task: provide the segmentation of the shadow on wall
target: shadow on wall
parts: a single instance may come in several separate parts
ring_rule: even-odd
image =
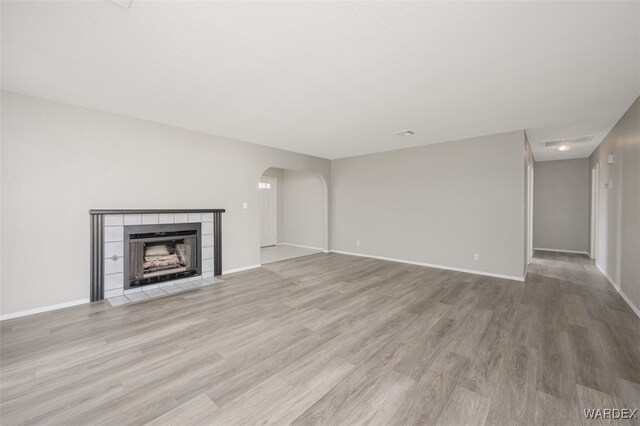
[[[277,244],[288,244],[328,251],[328,189],[326,181],[322,175],[310,172],[278,168],[269,168],[263,172],[256,189],[260,192],[260,212],[261,246],[267,246]]]

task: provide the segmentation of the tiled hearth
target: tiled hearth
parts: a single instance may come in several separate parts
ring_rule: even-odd
[[[101,255],[93,258],[102,260],[102,265],[97,276],[103,280],[103,297],[113,306],[159,297],[221,282],[215,275],[220,273],[213,260],[222,258],[214,252],[221,249],[219,236],[214,240],[214,229],[220,230],[219,222],[220,212],[225,212],[220,208],[217,213],[210,211],[200,212],[160,211],[156,213],[151,212],[139,213],[135,211],[126,211],[122,213],[115,211],[106,212],[102,214],[102,246]],[[133,225],[174,224],[186,224],[189,223],[200,223],[200,244],[201,262],[200,275],[193,276],[130,288],[125,285],[125,226]],[[99,297],[94,300],[103,299]]]
[[[112,297],[105,299],[113,306],[117,306],[134,302],[165,296],[200,287],[223,282],[224,281],[214,277],[210,277],[208,278],[203,278],[197,281],[181,280],[160,284],[150,285],[142,287],[141,291],[131,292],[127,292],[124,295]]]

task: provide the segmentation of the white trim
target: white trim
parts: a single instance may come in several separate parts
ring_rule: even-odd
[[[588,255],[588,252],[584,251],[566,250],[559,249],[545,248],[534,248],[534,253],[537,249],[538,251],[555,252],[566,253],[581,254]]]
[[[534,251],[533,244],[533,232],[534,198],[534,193],[535,171],[533,163],[533,155],[531,152],[531,162],[532,163],[528,164],[529,170],[529,174],[528,178],[529,182],[529,186],[528,191],[529,191],[528,204],[528,210],[527,217],[528,221],[527,228],[528,238],[527,257],[528,261],[527,265],[532,262],[530,260],[533,256]],[[527,142],[529,151],[531,149],[529,143]],[[525,276],[526,279],[526,273]]]
[[[355,256],[371,258],[409,264],[453,271],[480,275],[508,279],[523,282],[525,278],[511,275],[499,274],[475,270],[439,265],[393,258],[371,255],[335,250],[330,250],[330,252],[335,253]]]
[[[322,248],[309,246],[302,245],[290,243],[278,243],[275,245],[279,246],[280,245],[298,247],[308,249],[317,250],[326,253],[330,252],[329,251]]]
[[[599,163],[596,163],[591,170],[591,189],[590,232],[590,242],[589,255],[591,259],[597,260],[598,232],[599,210]]]
[[[60,309],[90,303],[90,299],[86,298],[87,299],[83,299],[47,306],[33,309],[0,315],[0,321],[31,315],[46,312]]]
[[[261,267],[261,264],[253,264],[255,265],[251,265],[243,267],[226,270],[222,271],[222,275],[224,275],[239,272],[253,269]]]
[[[275,209],[274,219],[275,223],[274,228],[275,229],[274,242],[277,246],[278,234],[278,196],[279,198],[277,187],[277,178],[274,176],[267,176],[263,175],[260,179],[260,183],[264,179],[268,180],[272,180],[274,185],[275,202],[274,211]],[[260,241],[260,247],[268,247],[269,245],[262,246],[262,241]],[[262,221],[262,214],[261,219]],[[261,225],[262,227],[262,222]]]
[[[636,315],[640,318],[640,309],[638,309],[626,295],[622,290],[615,282],[605,271],[597,262],[595,265],[596,267],[610,283],[614,288],[621,296],[629,306]]]

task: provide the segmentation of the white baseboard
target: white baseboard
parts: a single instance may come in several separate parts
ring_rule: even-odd
[[[363,257],[371,258],[402,263],[409,264],[453,271],[473,274],[493,277],[497,278],[501,278],[523,282],[525,278],[521,277],[487,272],[454,267],[439,265],[393,258],[349,252],[334,250],[330,250],[330,252],[341,254]]]
[[[538,251],[557,252],[565,253],[580,254],[589,255],[589,253],[585,251],[564,250],[560,249],[542,248],[541,248],[534,248],[534,253],[537,249]]]
[[[597,268],[610,283],[625,301],[636,315],[640,318],[640,311],[625,294],[620,287],[605,271],[597,262],[596,265]]]
[[[222,271],[222,275],[224,275],[239,272],[257,268],[261,267],[261,264],[253,264],[255,265],[251,265],[243,267],[232,269]]]
[[[303,248],[308,249],[321,251],[325,253],[328,253],[329,251],[319,247],[315,247],[302,245],[290,243],[277,243],[276,245],[290,246]]]
[[[60,309],[90,303],[90,299],[81,299],[75,301],[67,302],[33,309],[0,315],[0,321],[41,313]]]

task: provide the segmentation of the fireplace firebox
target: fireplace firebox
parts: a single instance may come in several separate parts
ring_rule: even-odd
[[[200,240],[201,236],[201,223],[184,223],[182,224],[161,224],[124,226],[124,290],[131,288],[201,275],[202,257]]]

